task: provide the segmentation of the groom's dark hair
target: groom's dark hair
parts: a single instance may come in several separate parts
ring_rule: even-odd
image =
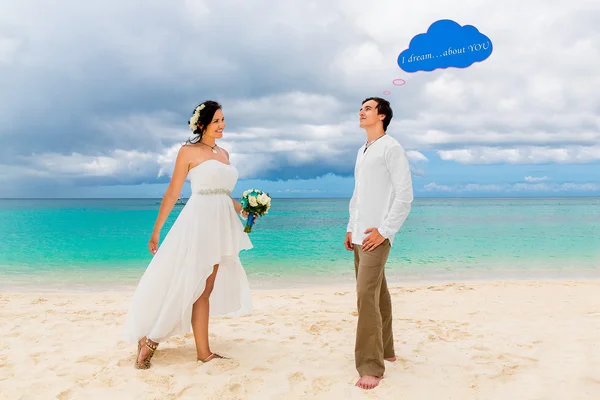
[[[362,104],[368,101],[373,100],[377,103],[377,107],[376,107],[378,114],[382,114],[386,116],[383,121],[383,126],[384,132],[387,131],[387,128],[393,117],[393,112],[390,105],[389,101],[379,97],[370,97],[363,100]]]

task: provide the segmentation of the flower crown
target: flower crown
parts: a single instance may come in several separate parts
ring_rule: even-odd
[[[198,106],[196,108],[192,116],[189,121],[189,127],[192,131],[193,132],[197,129],[197,125],[200,117],[200,111],[205,108],[204,102]]]

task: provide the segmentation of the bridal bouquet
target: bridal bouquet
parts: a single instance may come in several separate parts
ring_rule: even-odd
[[[243,232],[250,233],[254,222],[255,214],[261,216],[268,213],[268,211],[271,205],[271,198],[268,194],[256,189],[251,189],[244,192],[241,200],[242,210],[248,212],[248,219]]]

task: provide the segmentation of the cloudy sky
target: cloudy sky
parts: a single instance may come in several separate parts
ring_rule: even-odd
[[[600,1],[508,0],[430,0],[399,3],[395,0],[286,0],[281,2],[217,0],[120,0],[0,1],[0,197],[160,197],[164,193],[179,146],[191,135],[186,122],[197,103],[210,98],[222,102],[228,125],[221,145],[229,150],[241,176],[237,192],[256,186],[278,197],[349,197],[353,186],[352,173],[357,149],[366,141],[356,116],[362,100],[369,96],[388,97],[396,114],[387,133],[399,140],[410,156],[415,196],[513,196],[600,195]],[[404,73],[395,61],[413,38],[439,19],[451,19],[463,25],[473,25],[493,41],[493,54],[486,60],[466,68]],[[405,79],[404,86],[393,86],[393,79]]]

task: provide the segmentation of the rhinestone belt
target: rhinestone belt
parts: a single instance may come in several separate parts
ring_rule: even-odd
[[[209,189],[199,190],[195,192],[196,194],[203,195],[220,195],[218,194],[230,195],[231,191],[226,189],[220,188],[216,189]]]

